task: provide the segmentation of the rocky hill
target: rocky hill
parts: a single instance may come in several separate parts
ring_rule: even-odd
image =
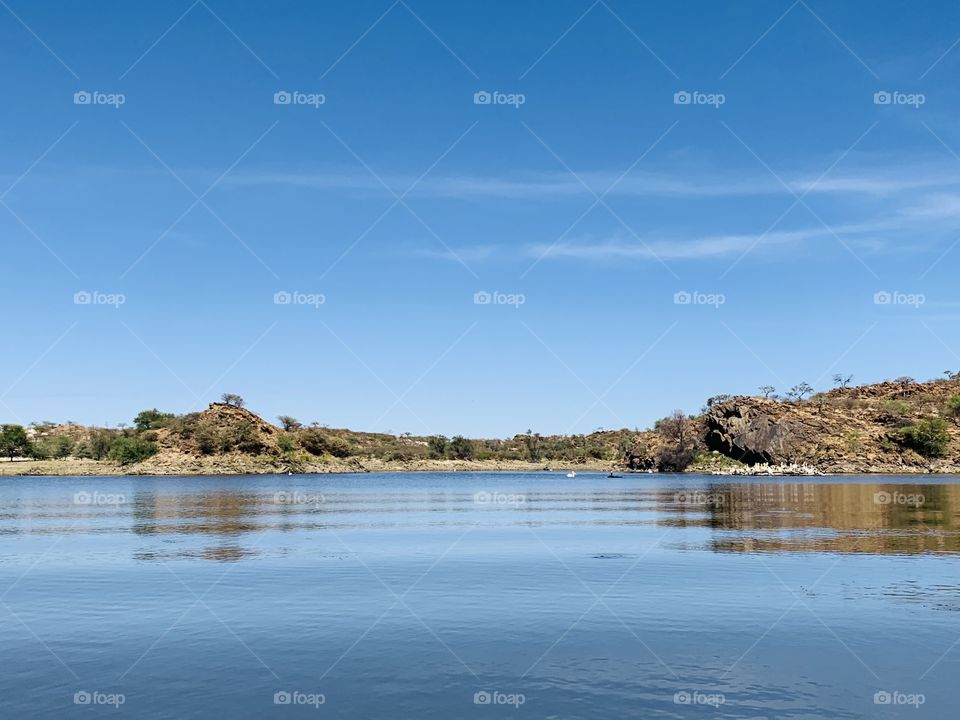
[[[132,427],[90,428],[72,424],[37,423],[26,430],[17,426],[0,426],[0,447],[8,459],[0,463],[0,474],[162,474],[301,473],[368,471],[445,470],[532,470],[555,469],[730,473],[778,472],[867,473],[960,473],[960,379],[919,383],[903,377],[897,381],[831,390],[806,399],[742,396],[712,398],[699,416],[676,411],[648,430],[602,430],[585,435],[545,436],[530,432],[503,439],[475,439],[371,433],[301,424],[291,417],[281,416],[282,429],[236,403],[212,403],[205,411],[176,415],[153,409],[138,414]]]
[[[835,389],[802,401],[785,401],[756,397],[734,397],[709,407],[702,419],[703,442],[706,448],[748,464],[767,463],[771,464],[806,463],[826,473],[904,473],[960,471],[960,381],[948,380],[919,383],[905,379],[857,387]]]

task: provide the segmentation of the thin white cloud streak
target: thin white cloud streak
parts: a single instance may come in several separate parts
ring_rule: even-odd
[[[534,245],[526,249],[527,254],[534,257],[598,260],[639,259],[691,260],[718,259],[737,255],[756,246],[779,246],[796,244],[833,236],[833,233],[843,236],[868,234],[890,229],[888,223],[865,223],[833,227],[833,232],[821,226],[789,231],[775,231],[764,234],[725,234],[686,238],[647,240],[645,246],[618,238],[595,243],[583,242],[562,243],[554,246]]]
[[[560,201],[579,196],[592,197],[580,180],[599,195],[616,182],[609,196],[664,198],[718,198],[778,196],[791,196],[786,187],[767,173],[745,173],[719,169],[685,167],[670,171],[643,171],[639,168],[620,180],[621,171],[577,171],[579,179],[564,171],[497,176],[465,173],[443,175],[435,173],[423,179],[412,192],[411,196],[479,200],[488,199]],[[908,165],[887,165],[872,160],[870,165],[843,174],[838,170],[822,180],[814,173],[779,173],[789,188],[798,194],[849,196],[880,199],[903,194],[960,192],[960,172],[955,161],[948,163],[921,162]],[[222,181],[219,192],[229,188],[265,188],[272,187],[378,195],[389,194],[379,180],[365,173],[333,169],[306,172],[263,168],[237,172]],[[123,182],[126,174],[151,174],[152,170],[106,167],[74,168],[63,176],[49,176],[48,179],[75,182],[76,176],[83,176],[88,182],[93,172],[105,182],[112,179]],[[417,180],[417,174],[382,173],[383,181],[397,193],[403,192]],[[184,177],[196,174],[199,183],[206,174],[203,170],[184,171]],[[34,173],[34,182],[43,179],[42,173]]]
[[[455,175],[424,178],[411,195],[469,199],[497,198],[523,200],[558,200],[590,194],[581,182],[568,173],[547,173],[508,177],[469,175]],[[790,194],[784,186],[770,176],[747,177],[719,174],[696,176],[692,173],[656,173],[635,171],[618,182],[611,192],[610,196],[702,198],[743,197]],[[936,189],[960,189],[960,172],[919,166],[912,168],[881,169],[834,176],[817,181],[815,177],[800,176],[785,181],[795,193],[809,193],[813,195],[858,195],[878,197]],[[382,185],[371,177],[348,173],[326,172],[313,173],[254,171],[231,177],[228,183],[237,186],[285,186],[316,190],[338,190],[380,193],[385,191]],[[617,172],[579,172],[579,178],[596,193],[602,193],[620,177]],[[414,176],[384,175],[385,184],[401,191],[414,182]]]
[[[543,243],[526,245],[519,249],[520,256],[547,259],[574,259],[595,261],[640,260],[697,261],[735,257],[752,248],[757,254],[771,248],[795,245],[840,236],[849,239],[864,251],[879,252],[886,249],[905,250],[900,238],[908,231],[938,231],[951,229],[960,217],[960,197],[944,196],[924,205],[901,209],[886,217],[875,221],[832,225],[831,229],[820,225],[800,229],[759,233],[737,233],[664,237],[644,237],[644,245],[621,236],[599,240],[581,239],[557,244]],[[517,255],[517,250],[503,246],[499,247],[486,245],[476,260]],[[448,259],[443,253],[423,253],[424,256]],[[456,251],[470,252],[471,248],[465,247]]]
[[[526,254],[532,257],[551,259],[559,258],[603,261],[627,259],[634,260],[693,260],[716,259],[733,256],[743,252],[757,244],[759,237],[755,235],[718,235],[694,239],[649,241],[644,246],[621,239],[606,240],[597,243],[579,242],[563,243],[556,245],[534,245],[526,249]],[[806,230],[802,231],[769,233],[762,240],[769,245],[780,245],[805,241],[825,235],[827,231]]]

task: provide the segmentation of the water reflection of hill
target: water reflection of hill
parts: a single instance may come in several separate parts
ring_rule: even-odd
[[[887,554],[960,551],[960,485],[796,482],[769,483],[719,483],[675,493],[666,501],[664,509],[670,513],[669,524],[709,527],[717,531],[711,535],[710,546],[717,551],[732,552],[822,551]]]

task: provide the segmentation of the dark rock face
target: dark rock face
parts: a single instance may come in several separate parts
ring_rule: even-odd
[[[769,413],[735,400],[711,407],[705,419],[706,426],[705,443],[709,449],[751,465],[763,463],[776,464],[789,462],[788,453],[790,430],[786,424],[779,422]],[[755,399],[751,405],[757,404]]]

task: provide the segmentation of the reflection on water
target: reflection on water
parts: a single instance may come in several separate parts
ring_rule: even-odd
[[[123,693],[127,702],[109,714],[133,718],[285,717],[398,718],[602,717],[850,719],[953,717],[956,709],[954,679],[960,670],[959,480],[955,478],[845,478],[721,481],[716,477],[643,475],[612,479],[597,474],[455,474],[197,478],[17,478],[0,482],[0,652],[9,659],[0,673],[0,717],[87,717],[91,708],[74,706],[76,693]],[[277,691],[325,694],[322,710],[274,706]],[[526,697],[522,710],[474,702],[492,692]],[[923,706],[893,707],[875,697],[924,697]],[[724,697],[718,708],[693,701]]]
[[[922,484],[796,482],[766,483],[711,484],[702,489],[686,491],[686,497],[680,496],[679,523],[702,523],[717,531],[711,538],[711,546],[718,551],[751,552],[794,551],[822,551],[884,554],[891,553],[960,552],[960,485]]]
[[[720,552],[820,551],[850,553],[900,554],[960,551],[960,484],[888,482],[854,478],[808,481],[715,482],[715,478],[678,476],[625,478],[612,487],[606,479],[582,475],[577,485],[563,485],[553,476],[484,476],[509,488],[499,492],[475,491],[471,477],[462,476],[438,489],[429,482],[403,486],[403,480],[387,476],[363,476],[346,481],[317,478],[245,478],[233,484],[152,481],[146,488],[133,481],[127,492],[114,492],[118,479],[76,479],[77,485],[94,488],[85,495],[109,500],[98,504],[78,504],[68,488],[59,494],[50,488],[8,499],[0,506],[0,535],[39,534],[80,534],[129,532],[142,537],[198,538],[201,545],[177,550],[153,546],[135,551],[137,560],[184,558],[233,562],[261,552],[249,537],[271,531],[286,533],[362,527],[376,528],[465,525],[596,526],[641,525],[711,530],[699,546],[679,537],[668,540],[678,547],[705,547]]]

